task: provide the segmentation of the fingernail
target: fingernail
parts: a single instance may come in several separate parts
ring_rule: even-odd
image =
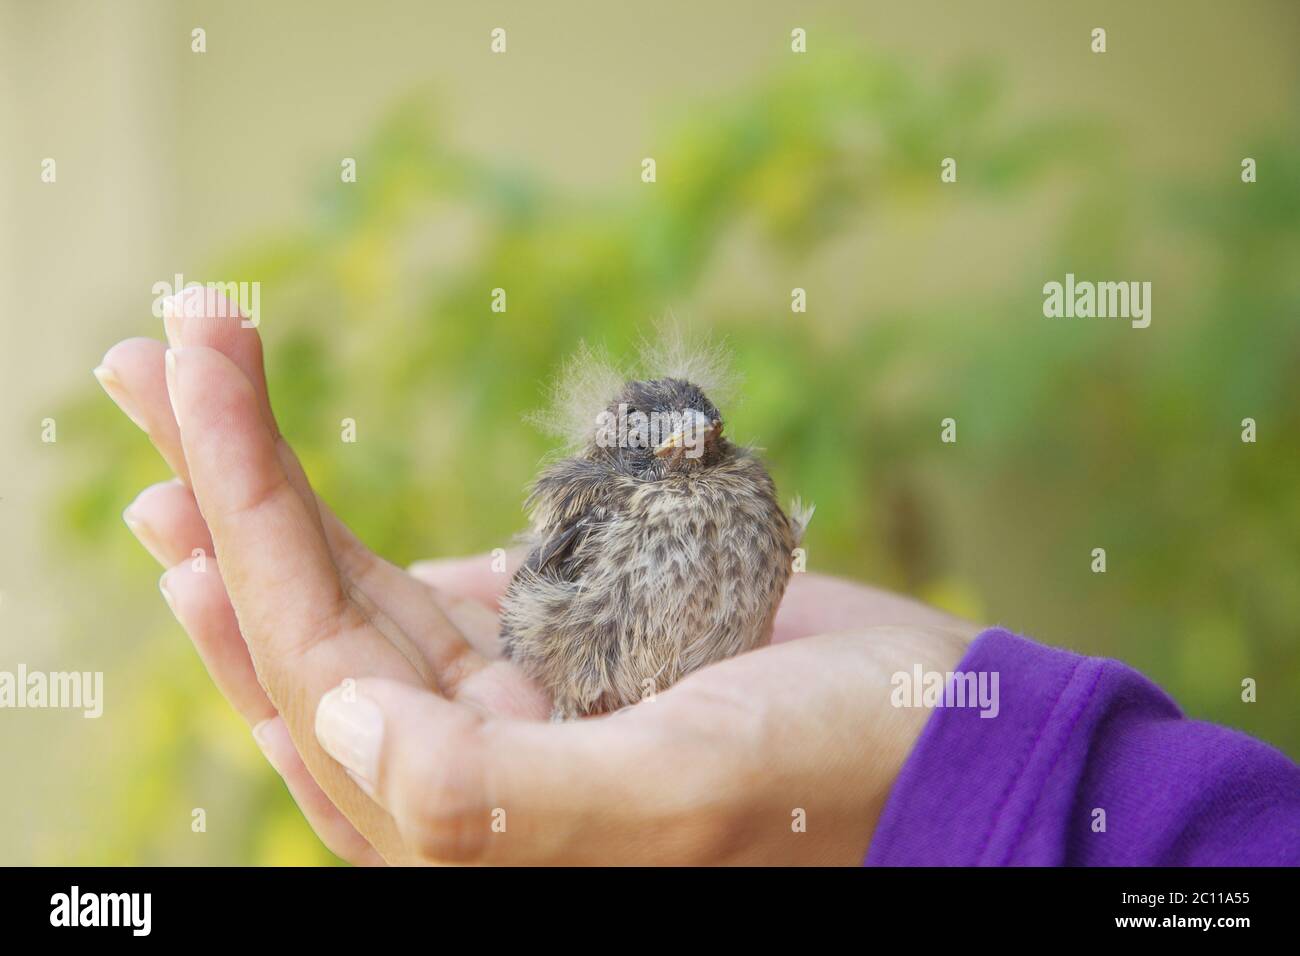
[[[123,521],[135,537],[156,560],[165,565],[169,562],[167,562],[157,540],[149,526],[138,518],[133,512],[135,501],[124,510],[122,515]]]
[[[320,745],[349,772],[349,777],[368,793],[373,794],[377,773],[383,733],[383,714],[373,700],[354,693],[344,697],[343,687],[338,687],[330,691],[322,697],[316,713],[315,732]]]
[[[173,598],[167,586],[167,580],[170,572],[166,572],[159,580],[159,589],[167,605],[175,616],[176,612]]]
[[[199,286],[187,286],[170,296],[164,299],[162,305],[164,330],[169,344],[173,347],[180,347],[181,343],[180,334],[182,323],[182,319],[186,316],[188,307],[187,299]]]
[[[136,411],[125,388],[113,370],[107,366],[101,365],[92,370],[94,375],[106,393],[131,421],[143,430],[147,430],[143,421]]]
[[[174,416],[179,425],[179,415],[177,411],[176,396],[176,351],[170,348],[165,353],[164,359],[165,369],[165,378],[170,402]]]
[[[179,347],[180,343],[180,317],[174,309],[165,309],[163,319],[165,336],[169,345],[175,347]]]
[[[184,304],[185,298],[189,290],[185,289],[163,301],[163,322],[166,339],[171,347],[181,347],[180,331],[185,308]]]
[[[268,750],[268,734],[272,726],[279,718],[278,715],[263,720],[254,725],[252,729],[252,734],[260,749],[266,754]]]
[[[252,737],[265,758],[277,772],[281,772],[281,760],[285,752],[285,740],[286,732],[281,717],[277,714],[256,723],[252,728]],[[295,753],[290,742],[288,750]]]

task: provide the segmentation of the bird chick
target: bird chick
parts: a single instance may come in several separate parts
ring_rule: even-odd
[[[700,667],[770,642],[775,614],[791,572],[792,556],[810,516],[796,502],[788,518],[777,502],[774,484],[761,461],[750,451],[726,440],[721,413],[700,387],[681,377],[627,381],[597,417],[578,453],[546,468],[535,482],[526,505],[532,521],[527,558],[510,583],[502,604],[502,638],[506,655],[552,694],[556,721],[609,712],[648,698]]]

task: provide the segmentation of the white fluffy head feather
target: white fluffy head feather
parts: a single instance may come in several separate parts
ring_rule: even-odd
[[[730,365],[730,358],[725,346],[709,340],[689,338],[676,323],[665,322],[658,325],[652,338],[642,340],[635,362],[621,365],[613,360],[605,349],[581,343],[575,353],[564,364],[550,388],[548,407],[529,416],[533,424],[562,442],[564,453],[575,453],[590,441],[600,415],[617,398],[627,381],[672,378],[690,382],[703,390],[716,405],[723,408],[736,394],[737,377]]]

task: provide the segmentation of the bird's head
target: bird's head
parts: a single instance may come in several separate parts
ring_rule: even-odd
[[[675,377],[627,382],[619,394],[600,415],[589,455],[607,460],[619,471],[642,480],[656,480],[670,476],[695,473],[717,465],[735,452],[722,434],[723,422],[719,411],[698,386]]]

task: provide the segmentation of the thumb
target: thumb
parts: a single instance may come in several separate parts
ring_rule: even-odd
[[[484,823],[485,795],[478,751],[474,745],[480,722],[473,712],[449,703],[433,694],[395,681],[373,678],[358,680],[349,678],[322,696],[316,711],[315,734],[323,749],[342,765],[349,778],[394,818],[404,839],[422,859],[459,861],[475,859],[482,851],[482,840],[489,831]]]
[[[683,785],[690,777],[679,750],[669,745],[659,724],[626,716],[560,724],[485,718],[477,711],[405,683],[376,678],[349,680],[325,694],[317,709],[315,727],[318,742],[374,800],[390,813],[414,854],[425,861],[527,864],[608,862],[612,854],[625,863],[649,862],[672,842],[650,833],[649,820],[664,826],[662,799],[656,800],[667,778]],[[670,803],[683,809],[696,801],[674,799]]]

